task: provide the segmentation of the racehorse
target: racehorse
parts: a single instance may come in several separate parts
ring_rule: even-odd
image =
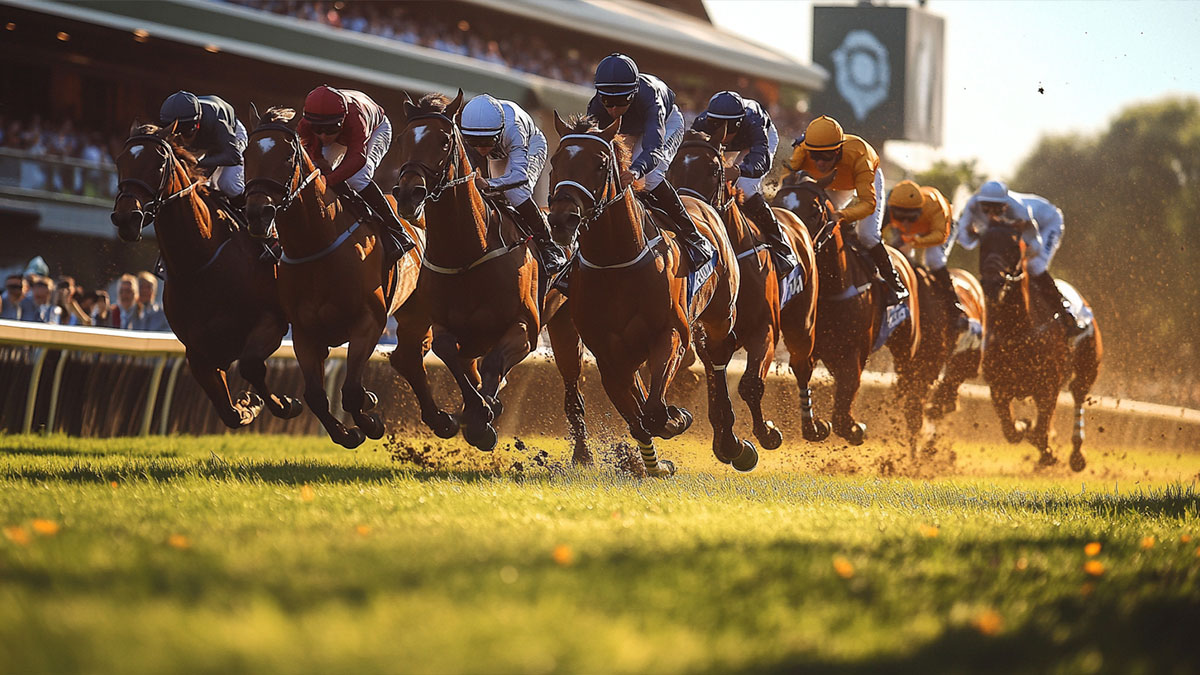
[[[287,321],[277,298],[274,269],[258,260],[262,248],[245,234],[205,186],[206,178],[196,172],[196,159],[176,142],[173,129],[149,124],[135,127],[116,161],[119,175],[118,192],[111,217],[121,239],[130,242],[140,240],[143,228],[153,222],[168,283],[164,284],[163,307],[171,329],[186,348],[187,365],[227,426],[237,429],[253,421],[265,405],[275,416],[287,419],[301,414],[303,407],[296,398],[272,393],[266,383],[266,358],[277,350],[287,329]],[[236,402],[231,400],[226,373],[236,358],[240,373],[258,393],[243,392]]]
[[[1057,461],[1049,447],[1049,434],[1060,390],[1069,375],[1075,415],[1072,452],[1069,462],[1073,470],[1080,471],[1087,465],[1082,449],[1084,434],[1083,405],[1097,376],[1102,354],[1102,344],[1098,325],[1093,319],[1088,330],[1073,341],[1068,339],[1062,326],[1052,318],[1055,311],[1062,311],[1044,304],[1040,294],[1030,294],[1023,245],[1017,228],[993,224],[980,236],[980,278],[986,302],[987,325],[982,368],[1006,439],[1013,444],[1026,438],[1041,452],[1040,463],[1049,466]],[[1011,399],[1033,397],[1037,410],[1037,421],[1031,428],[1028,420],[1012,420]],[[1076,296],[1089,316],[1090,309],[1080,295],[1064,281],[1057,281],[1065,296]]]
[[[740,271],[718,215],[705,203],[685,196],[684,203],[700,232],[715,245],[719,254],[710,276],[688,273],[688,264],[672,234],[664,231],[665,219],[655,215],[635,197],[632,187],[621,188],[618,174],[629,165],[629,149],[624,139],[617,139],[620,119],[601,131],[590,117],[573,118],[570,126],[555,114],[555,126],[561,140],[552,157],[550,216],[551,234],[560,245],[579,245],[570,274],[570,308],[578,334],[594,355],[606,392],[638,443],[648,475],[667,476],[676,470],[672,462],[659,459],[652,437],[671,438],[687,430],[692,420],[689,411],[666,404],[666,394],[689,342],[693,341],[706,370],[710,422],[714,430],[713,451],[718,459],[744,472],[753,469],[759,457],[752,442],[739,440],[733,432],[734,418],[724,371],[737,345],[733,332]],[[644,363],[649,366],[650,386],[644,389],[638,370]]]
[[[722,147],[704,132],[688,131],[666,176],[681,194],[692,196],[714,207],[720,215],[739,264],[740,280],[737,302],[737,316],[734,332],[738,347],[746,348],[747,364],[738,388],[752,415],[755,436],[765,449],[777,449],[782,443],[782,435],[773,422],[764,420],[761,403],[765,390],[765,379],[774,358],[776,344],[782,334],[789,354],[789,363],[802,395],[808,392],[814,363],[812,359],[816,325],[817,290],[816,267],[811,239],[802,222],[791,212],[781,208],[773,210],[795,251],[801,267],[790,275],[791,288],[782,286],[777,275],[774,259],[756,226],[740,212],[737,197],[725,177],[725,165]],[[811,418],[803,420],[802,433],[807,440],[818,441],[828,436],[828,428],[815,426]],[[785,292],[796,291],[786,300],[781,297],[781,287]]]
[[[982,287],[974,275],[960,268],[949,269],[955,292],[971,323],[970,330],[957,336],[946,333],[944,363],[938,364],[940,376],[934,384],[925,409],[926,418],[937,421],[957,409],[958,390],[964,381],[978,374],[982,358],[985,320],[985,304]],[[930,337],[931,327],[939,322],[947,322],[946,311],[934,296],[927,299],[923,296],[919,302],[923,313],[921,320],[923,329],[922,349]],[[927,308],[931,305],[939,305],[940,320],[927,315]],[[922,292],[931,294],[932,289],[923,281]]]
[[[383,421],[373,410],[378,398],[363,387],[362,378],[367,363],[385,327],[387,316],[412,293],[419,271],[419,247],[408,253],[397,266],[385,270],[379,236],[385,236],[382,223],[364,224],[341,204],[305,151],[296,131],[289,125],[296,113],[290,108],[271,108],[261,117],[244,154],[246,182],[246,211],[251,235],[261,238],[276,229],[283,252],[278,269],[280,303],[292,325],[294,350],[305,381],[305,400],[334,441],[347,448],[358,447],[366,438],[379,439],[384,433]],[[349,342],[341,404],[357,425],[348,428],[331,413],[324,386],[325,362],[331,347]],[[409,225],[410,235],[421,243],[421,232]]]
[[[404,109],[406,124],[399,137],[400,152],[406,158],[393,191],[401,217],[425,216],[428,241],[415,304],[413,326],[432,327],[432,349],[452,373],[462,393],[463,410],[459,421],[465,441],[482,450],[491,451],[498,439],[492,422],[504,409],[497,396],[507,373],[536,347],[542,316],[542,288],[547,280],[540,280],[531,242],[519,231],[514,217],[485,201],[477,188],[464,143],[454,119],[462,104],[462,90],[452,102],[440,94],[427,95],[416,105],[406,98]],[[424,376],[424,368],[414,361],[401,372],[411,382]],[[587,462],[586,447],[576,444],[576,461]],[[423,403],[423,420],[428,417]]]
[[[805,223],[814,241],[819,282],[816,341],[813,357],[824,362],[836,381],[832,430],[854,446],[864,442],[866,425],[853,419],[851,408],[860,386],[862,371],[871,352],[886,343],[892,357],[897,376],[898,397],[907,423],[910,446],[915,451],[918,434],[923,424],[922,405],[923,388],[919,382],[913,360],[921,340],[919,305],[915,274],[904,255],[889,247],[889,253],[905,285],[910,291],[908,299],[890,312],[885,312],[882,292],[872,280],[874,267],[853,248],[843,233],[843,227],[832,220],[833,207],[824,189],[833,179],[833,173],[819,180],[802,171],[792,183],[781,186],[774,200],[776,204],[788,208]],[[801,414],[806,417],[812,416],[811,401],[802,399]],[[897,309],[907,307],[907,318]],[[822,426],[828,423],[818,419],[815,423]]]

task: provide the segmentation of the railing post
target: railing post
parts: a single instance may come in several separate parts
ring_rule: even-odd
[[[166,435],[168,430],[168,425],[169,417],[173,401],[173,397],[178,374],[185,360],[182,358],[175,358],[168,377],[163,405],[160,415],[159,435]]]
[[[50,394],[50,400],[45,433],[52,433],[54,428],[59,399],[60,388],[63,370],[71,352],[62,351],[55,369]]]
[[[43,366],[48,350],[45,348],[36,348],[34,351],[34,361],[32,367],[26,401],[25,413],[21,432],[27,434],[31,432],[32,424],[41,374]]]
[[[157,398],[158,389],[161,382],[162,375],[168,357],[162,356],[158,358],[152,374],[148,389],[147,398],[139,432],[139,436],[148,436],[150,428]]]

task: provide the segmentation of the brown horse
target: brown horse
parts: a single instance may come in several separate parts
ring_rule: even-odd
[[[235,221],[206,190],[204,178],[196,173],[196,159],[177,143],[171,129],[136,125],[116,162],[120,180],[111,219],[123,241],[137,241],[152,220],[168,279],[163,292],[164,309],[170,328],[185,346],[189,368],[227,426],[237,429],[252,422],[265,404],[276,417],[293,418],[303,411],[298,399],[273,393],[266,384],[266,358],[278,349],[288,325],[277,298],[274,269],[258,260],[261,247],[236,228]],[[236,358],[240,373],[262,397],[244,391],[235,403],[230,397],[226,372]]]
[[[832,206],[825,190],[834,174],[818,180],[802,171],[793,182],[780,187],[774,202],[789,208],[806,224],[814,241],[820,289],[817,312],[817,332],[813,358],[822,360],[835,379],[835,394],[832,430],[853,445],[860,445],[865,437],[866,425],[852,418],[851,408],[859,388],[863,369],[870,353],[879,347],[881,333],[886,327],[882,292],[873,281],[873,265],[865,261],[844,237],[842,227],[831,220]],[[911,291],[907,300],[908,316],[894,325],[885,342],[893,358],[900,401],[908,427],[910,446],[915,448],[917,436],[923,424],[922,395],[913,361],[921,340],[918,294]],[[915,273],[905,257],[896,250],[888,248],[892,260],[907,288],[916,289]],[[802,414],[811,415],[811,402],[802,400]]]
[[[280,301],[293,328],[293,345],[305,382],[305,399],[334,441],[350,449],[359,446],[366,438],[381,439],[385,428],[379,415],[372,412],[378,398],[362,386],[363,373],[383,331],[387,316],[411,293],[419,273],[419,248],[409,252],[398,265],[386,270],[379,240],[383,224],[362,224],[339,201],[305,151],[295,130],[288,125],[296,115],[292,109],[270,108],[258,122],[244,156],[247,183],[246,210],[251,235],[262,238],[275,227],[283,253],[278,270]],[[331,412],[324,387],[325,363],[330,347],[349,343],[346,361],[347,370],[342,390],[342,405],[358,426],[346,428]],[[410,234],[420,243],[422,233],[409,225]]]
[[[688,411],[666,404],[666,394],[689,342],[693,341],[704,364],[708,383],[709,418],[714,430],[713,449],[718,459],[744,471],[753,469],[759,457],[752,442],[739,440],[733,432],[734,417],[725,377],[725,368],[736,347],[733,331],[740,271],[718,215],[707,205],[690,197],[683,200],[700,232],[716,246],[719,255],[713,273],[689,293],[687,265],[673,236],[662,227],[663,222],[635,198],[632,187],[621,189],[618,175],[629,163],[629,149],[622,139],[616,140],[620,119],[601,131],[590,117],[577,118],[568,126],[555,113],[555,126],[562,140],[552,156],[550,222],[552,233],[558,244],[580,245],[570,275],[570,308],[579,335],[595,357],[604,388],[639,445],[648,474],[659,476],[674,473],[673,463],[659,459],[652,437],[671,438],[685,431],[693,421]],[[645,363],[649,367],[650,385],[646,391],[637,370]]]
[[[935,383],[925,410],[926,417],[936,421],[957,409],[958,390],[964,381],[978,374],[982,357],[985,321],[985,304],[981,283],[970,273],[960,268],[951,268],[949,272],[959,301],[971,322],[971,328],[965,333],[946,336],[943,362],[939,365],[940,377]],[[936,298],[923,296],[919,299],[923,314],[921,319],[922,327],[927,328],[941,321],[946,323],[949,331],[947,312],[943,307],[937,320],[926,313],[927,305],[940,304]],[[921,291],[932,297],[932,289],[924,282]],[[922,334],[923,350],[932,328]]]
[[[789,363],[803,397],[809,397],[809,385],[814,365],[812,355],[815,340],[817,293],[816,265],[810,236],[803,224],[792,212],[775,207],[775,216],[791,241],[801,267],[791,276],[799,288],[781,310],[781,288],[773,258],[756,226],[742,214],[724,171],[725,165],[722,148],[704,132],[688,131],[666,176],[680,193],[696,197],[717,209],[739,262],[740,282],[737,300],[737,318],[734,331],[738,347],[746,348],[747,365],[738,387],[739,393],[750,409],[754,424],[754,434],[765,449],[777,449],[782,443],[782,435],[773,422],[764,420],[761,403],[765,390],[765,378],[774,359],[775,347],[782,333],[789,355]],[[829,428],[816,426],[810,417],[804,420],[802,431],[806,440],[819,441],[828,436]]]
[[[498,439],[492,422],[504,409],[497,396],[506,374],[535,348],[541,325],[541,301],[537,262],[530,242],[521,234],[513,217],[487,204],[477,188],[464,144],[454,118],[462,104],[462,90],[452,102],[440,95],[428,95],[417,105],[405,100],[406,125],[399,137],[400,152],[406,159],[393,192],[401,215],[410,218],[423,213],[429,239],[413,314],[425,316],[432,325],[432,349],[452,373],[462,392],[463,408],[460,423],[465,441],[482,450],[492,451]],[[421,377],[414,364],[405,377]]]
[[[1059,392],[1068,377],[1074,401],[1075,422],[1070,467],[1078,472],[1087,465],[1082,446],[1084,436],[1083,405],[1097,376],[1102,354],[1102,344],[1098,326],[1093,319],[1089,329],[1073,341],[1068,339],[1061,325],[1052,319],[1055,309],[1046,305],[1039,294],[1029,293],[1029,278],[1025,268],[1024,245],[1016,228],[993,224],[980,236],[981,282],[986,302],[987,325],[982,368],[1006,439],[1012,444],[1026,438],[1041,452],[1040,462],[1045,465],[1057,462],[1049,447],[1049,436]],[[1028,420],[1013,421],[1011,399],[1033,397],[1037,408],[1037,422],[1031,428]],[[1066,296],[1079,295],[1068,284],[1058,281]]]

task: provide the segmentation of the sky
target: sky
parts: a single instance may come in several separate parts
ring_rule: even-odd
[[[1099,133],[1127,105],[1175,94],[1200,97],[1200,0],[1142,2],[1093,0],[929,0],[925,9],[946,18],[946,40],[943,144],[940,148],[888,143],[889,156],[918,171],[937,157],[951,160],[978,159],[980,167],[991,176],[1009,179],[1044,134]],[[772,46],[806,63],[811,62],[811,3],[792,0],[704,0],[714,24],[759,43]],[[915,2],[895,2],[885,4],[915,6]]]

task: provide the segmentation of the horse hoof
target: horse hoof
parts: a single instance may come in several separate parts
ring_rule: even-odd
[[[676,473],[676,468],[673,462],[669,460],[660,459],[657,463],[657,467],[653,469],[647,468],[647,475],[651,477],[664,478],[674,476]]]
[[[256,393],[249,391],[244,391],[239,395],[236,405],[239,407],[249,409],[256,409],[253,416],[257,416],[258,412],[265,406],[265,401]]]
[[[731,462],[733,468],[740,472],[750,472],[757,466],[759,458],[758,453],[753,443],[747,440],[741,441],[742,451],[740,455]]]
[[[356,427],[352,427],[347,429],[344,437],[336,442],[348,449],[354,449],[361,445],[365,440],[366,436],[362,430]]]
[[[594,465],[594,459],[592,454],[585,445],[581,448],[576,448],[572,456],[572,463],[577,466],[589,467]]]
[[[1043,450],[1039,459],[1039,465],[1044,467],[1053,466],[1059,462],[1049,450]]]
[[[829,421],[820,419],[815,419],[810,426],[803,429],[803,435],[806,441],[813,442],[821,442],[827,439],[832,433],[832,425]]]
[[[782,433],[771,421],[766,422],[767,432],[757,436],[764,450],[775,450],[782,446],[783,438]]]
[[[464,428],[463,433],[464,439],[471,445],[482,451],[489,452],[495,448],[498,440],[498,435],[494,427],[490,424],[485,424],[480,427],[474,428]]]
[[[459,424],[456,418],[448,413],[439,410],[432,420],[422,420],[434,433],[438,437],[444,439],[454,438],[459,432]]]
[[[681,420],[677,423],[678,429],[675,435],[681,434],[687,431],[693,423],[693,416],[687,409],[680,407],[672,406],[668,406],[667,409],[669,419],[674,420]]]
[[[378,403],[378,398],[374,393],[366,390],[362,406],[361,411],[365,413],[374,410]]]
[[[1076,472],[1082,471],[1087,466],[1086,458],[1081,449],[1077,448],[1070,454],[1069,463],[1071,469]]]
[[[285,396],[280,397],[281,405],[279,411],[272,410],[273,414],[282,419],[291,419],[300,415],[303,411],[303,405],[301,401],[295,397]]]
[[[925,408],[924,412],[926,417],[932,421],[936,421],[942,419],[945,413],[941,405],[930,403]]]
[[[493,420],[498,419],[503,414],[504,406],[497,396],[497,398],[489,398],[488,403],[493,415]]]
[[[857,446],[862,444],[865,438],[866,424],[859,422],[852,422],[849,427],[837,430],[838,435],[847,441],[850,445]]]
[[[385,432],[384,424],[378,414],[371,414],[363,416],[363,420],[366,424],[359,422],[359,427],[365,434],[369,438],[373,440],[378,440],[382,438]]]

